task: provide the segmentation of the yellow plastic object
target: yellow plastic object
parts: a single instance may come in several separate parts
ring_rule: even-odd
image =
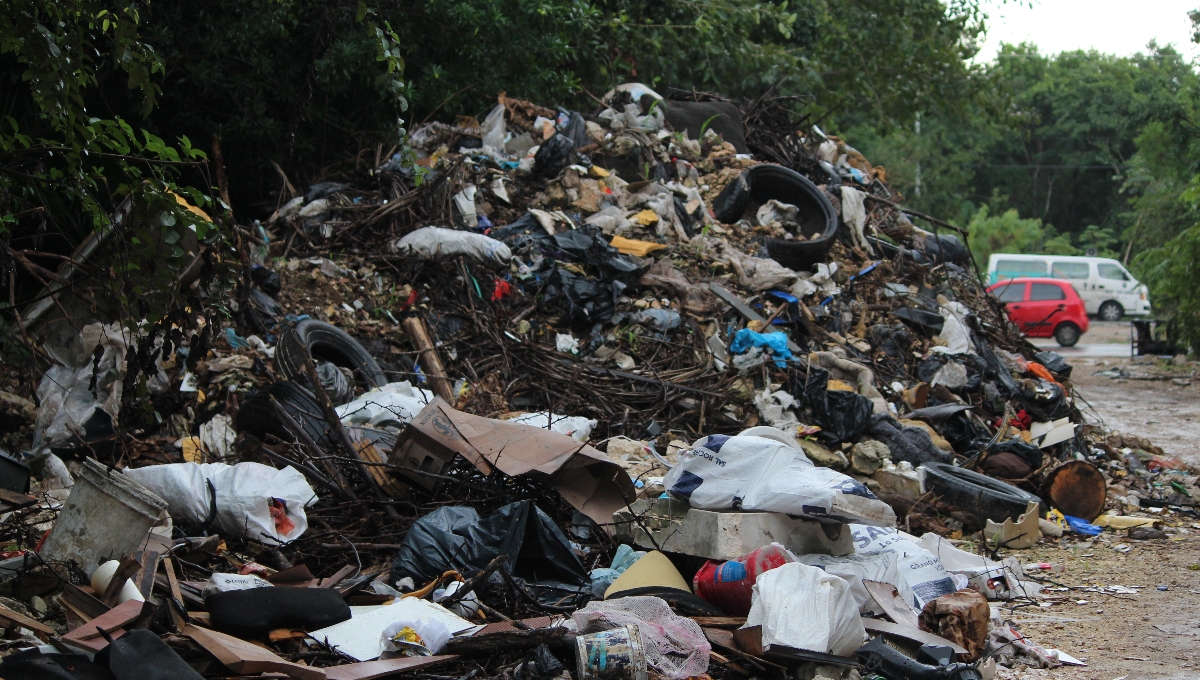
[[[827,391],[842,391],[855,392],[854,388],[847,382],[840,380],[830,378],[827,383]]]
[[[666,249],[667,245],[640,240],[628,239],[618,235],[615,235],[610,243],[611,246],[617,249],[620,253],[632,255],[639,257],[644,257],[649,253],[659,250]]]
[[[589,168],[588,174],[591,178],[600,179],[608,177],[611,173],[607,170],[598,166],[594,165]]]
[[[1069,530],[1065,517],[1059,510],[1054,509],[1047,512],[1046,519],[1052,522],[1061,528],[1065,532]]]
[[[653,210],[645,209],[644,210],[634,215],[631,219],[640,225],[646,227],[656,223],[659,221],[659,216]]]
[[[691,592],[689,585],[667,557],[659,551],[651,551],[632,565],[611,584],[604,595],[606,599],[617,593],[638,588],[653,586],[666,587]]]
[[[1135,527],[1146,526],[1155,526],[1163,524],[1161,519],[1126,516],[1112,515],[1102,515],[1092,522],[1092,523],[1098,526],[1109,528],[1116,530],[1124,530]]]

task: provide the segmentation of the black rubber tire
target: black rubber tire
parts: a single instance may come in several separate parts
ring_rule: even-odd
[[[299,322],[295,328],[295,333],[284,333],[278,344],[275,357],[276,368],[286,379],[302,383],[307,383],[303,368],[305,347],[316,361],[322,360],[353,370],[356,378],[370,387],[380,387],[388,383],[385,373],[361,344],[348,334],[334,326],[317,320],[308,319]]]
[[[1054,330],[1054,337],[1060,346],[1065,347],[1072,347],[1076,345],[1081,336],[1081,330],[1075,324],[1068,322],[1063,322]]]
[[[235,424],[238,432],[251,434],[262,440],[268,433],[288,442],[295,440],[292,433],[280,418],[269,401],[272,395],[283,408],[307,433],[320,447],[333,446],[334,442],[330,426],[323,417],[321,408],[313,394],[300,385],[289,381],[278,381],[263,388],[252,391],[239,408]]]
[[[1110,300],[1103,303],[1098,310],[1098,316],[1100,320],[1107,321],[1120,321],[1126,312],[1121,304],[1112,300]]]
[[[726,187],[714,201],[714,213],[718,221],[728,223],[738,221],[751,201],[762,203],[774,199],[799,207],[801,211],[801,227],[809,236],[808,240],[792,241],[781,239],[767,239],[765,244],[771,257],[784,266],[797,271],[809,271],[814,264],[826,262],[826,257],[836,238],[839,220],[832,204],[822,191],[809,179],[790,169],[773,164],[759,164],[748,169]]]
[[[925,489],[939,496],[945,503],[962,509],[980,518],[986,518],[1001,523],[1010,518],[1015,520],[1025,512],[1028,502],[1033,501],[1042,506],[1039,512],[1044,511],[1045,505],[1039,497],[1009,484],[983,474],[944,463],[926,463]]]

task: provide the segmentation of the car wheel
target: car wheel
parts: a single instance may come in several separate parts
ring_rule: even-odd
[[[1069,323],[1062,323],[1054,330],[1054,337],[1060,346],[1065,347],[1071,347],[1075,346],[1081,336],[1080,330],[1075,324]]]
[[[1120,321],[1125,312],[1122,306],[1118,303],[1114,301],[1107,301],[1101,305],[1098,314],[1101,320],[1108,321]]]

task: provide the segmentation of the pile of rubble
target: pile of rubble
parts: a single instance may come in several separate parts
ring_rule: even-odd
[[[199,274],[179,280],[188,305],[132,333],[114,319],[66,302],[27,321],[53,362],[32,394],[0,393],[6,442],[22,454],[0,456],[3,553],[0,616],[8,633],[0,677],[209,677],[380,678],[402,673],[421,678],[619,679],[770,676],[992,678],[997,664],[1048,667],[1077,660],[1024,638],[1005,618],[1015,607],[1039,600],[1043,584],[1007,551],[1112,529],[1162,539],[1195,511],[1196,475],[1146,441],[1084,423],[1063,358],[1028,344],[982,285],[960,229],[902,206],[883,169],[767,97],[740,105],[707,95],[667,100],[640,84],[618,87],[591,113],[549,109],[502,95],[485,119],[423,125],[399,154],[378,149],[372,170],[296,191],[286,179],[280,207],[267,222],[237,228],[236,259],[223,243],[196,244]]]

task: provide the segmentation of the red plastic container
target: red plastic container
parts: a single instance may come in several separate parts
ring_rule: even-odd
[[[695,574],[693,581],[694,592],[703,599],[718,607],[729,616],[745,616],[751,611],[752,591],[758,575],[765,572],[796,560],[788,550],[778,543],[772,543],[733,560],[725,562],[710,560]]]

